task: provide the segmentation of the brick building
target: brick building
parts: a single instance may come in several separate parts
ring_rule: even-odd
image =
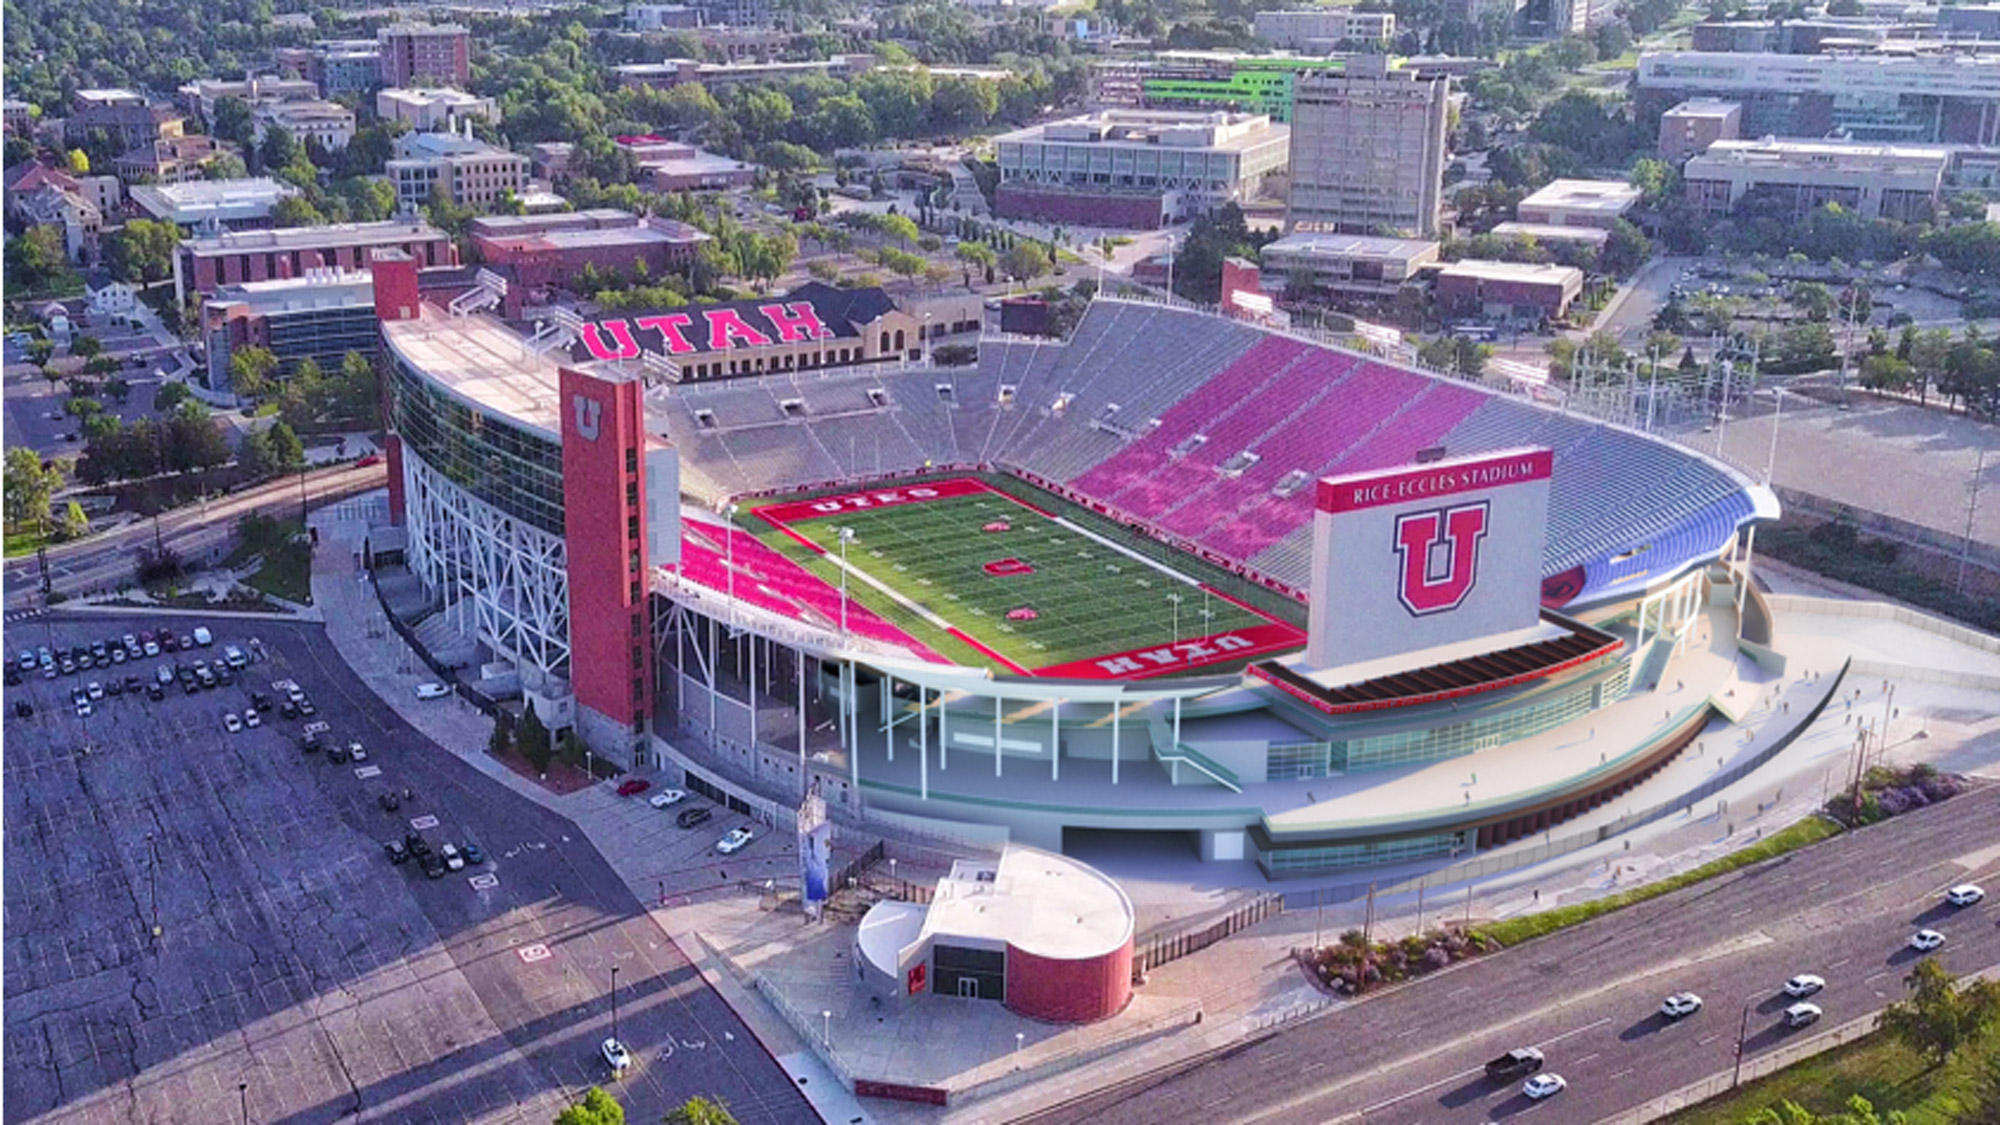
[[[327,269],[366,269],[372,249],[397,248],[410,255],[422,267],[457,265],[457,253],[448,235],[424,222],[392,221],[232,232],[184,240],[176,253],[174,278],[177,302],[184,303],[189,293],[213,294],[220,286],[305,276],[311,271]]]

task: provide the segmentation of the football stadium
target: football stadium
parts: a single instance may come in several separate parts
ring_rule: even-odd
[[[372,530],[370,551],[384,601],[467,690],[523,703],[622,766],[669,771],[710,797],[776,817],[815,785],[836,816],[954,839],[1019,842],[1060,852],[1109,838],[1260,868],[1268,878],[1477,853],[1557,825],[1644,785],[1731,710],[1724,693],[1741,658],[1770,659],[1771,613],[1748,579],[1755,525],[1778,514],[1772,493],[1729,466],[1623,426],[1310,338],[1184,307],[1099,297],[1065,341],[981,331],[976,366],[931,367],[932,317],[877,290],[808,285],[780,296],[588,320],[568,311],[522,317],[497,279],[437,281],[391,250],[373,262],[389,395],[390,525]]]

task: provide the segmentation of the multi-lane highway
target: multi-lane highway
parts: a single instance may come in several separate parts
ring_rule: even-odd
[[[230,540],[237,521],[249,514],[296,516],[302,497],[300,478],[287,477],[245,491],[164,514],[157,521],[149,520],[48,550],[50,579],[57,592],[76,593],[120,585],[132,576],[138,550],[158,542],[178,552],[185,559],[194,559]],[[345,465],[306,473],[302,491],[314,506],[386,486],[386,467],[379,462],[369,465]],[[32,556],[8,562],[5,569],[5,600],[9,610],[41,604],[39,561]]]
[[[2000,893],[2000,789],[1991,787],[1620,912],[1359,1002],[1202,1064],[1099,1092],[1037,1119],[1154,1125],[1225,1120],[1245,1125],[1343,1121],[1445,1125],[1527,1115],[1563,1122],[1597,1121],[1731,1068],[1741,1027],[1746,1058],[1877,1010],[1904,994],[1902,979],[1917,958],[1905,942],[1921,926],[1948,936],[1937,956],[1956,974],[2000,965],[2000,894],[1966,910],[1943,905],[1943,889],[1968,879]],[[1528,1101],[1517,1082],[1489,1083],[1480,1066],[1511,1047],[1538,1045],[1570,1088],[1544,1103]],[[1783,1029],[1783,981],[1808,971],[1825,977],[1823,1023],[1802,1033]],[[1657,1014],[1662,998],[1685,988],[1705,999],[1703,1011],[1675,1023]]]

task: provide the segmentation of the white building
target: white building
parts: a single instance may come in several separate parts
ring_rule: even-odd
[[[1710,214],[1726,213],[1749,195],[1782,201],[1793,216],[1801,216],[1826,203],[1836,203],[1865,217],[1907,220],[1927,217],[1938,200],[1952,152],[1946,148],[1815,141],[1764,141],[1718,140],[1703,153],[1689,159],[1683,174],[1688,201]]]
[[[2000,146],[2000,54],[1905,55],[1650,52],[1640,55],[1636,99],[1643,107],[1669,105],[1691,97],[1713,97],[1738,102],[1742,106],[1741,136],[1818,138],[1840,133],[1859,141]]]
[[[1344,72],[1323,71],[1301,74],[1294,85],[1292,179],[1286,219],[1287,232],[1298,230],[1368,233],[1390,230],[1427,237],[1438,233],[1446,152],[1450,79],[1391,67],[1383,56],[1354,56],[1347,60]]]
[[[352,140],[356,130],[356,119],[353,112],[334,102],[314,100],[308,101],[262,103],[254,107],[252,115],[254,138],[261,145],[272,126],[283,128],[296,142],[316,141],[327,152],[341,151]]]
[[[1395,16],[1386,12],[1363,13],[1350,8],[1329,7],[1298,10],[1269,10],[1257,12],[1255,20],[1255,33],[1258,39],[1281,49],[1313,51],[1333,50],[1347,43],[1386,43],[1395,36]]]
[[[300,193],[297,188],[271,178],[259,177],[224,180],[197,180],[165,185],[136,185],[128,191],[133,203],[151,219],[174,223],[187,230],[209,232],[267,225],[278,200]]]
[[[1517,207],[1517,219],[1523,223],[1557,227],[1583,227],[1607,230],[1639,204],[1643,196],[1641,190],[1622,181],[1600,180],[1557,179],[1522,200]]]
[[[1035,218],[1097,226],[1146,227],[1207,211],[1224,203],[1252,201],[1280,182],[1289,162],[1289,129],[1262,115],[1134,110],[1109,110],[1012,131],[995,138],[1000,176],[996,212],[1003,217]]]
[[[317,85],[309,80],[266,75],[237,80],[204,79],[182,85],[177,92],[183,106],[206,121],[212,121],[217,103],[224,98],[235,98],[248,103],[267,101],[316,101],[321,95]]]
[[[410,124],[415,131],[456,131],[463,121],[478,120],[497,125],[502,119],[495,99],[473,95],[457,89],[439,88],[391,88],[378,91],[376,97],[376,112],[384,121],[401,121]]]

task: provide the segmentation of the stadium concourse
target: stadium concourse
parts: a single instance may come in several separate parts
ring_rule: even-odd
[[[391,366],[391,526],[370,537],[376,567],[407,563],[409,578],[377,575],[407,621],[459,653],[466,690],[521,698],[555,728],[573,727],[600,756],[681,776],[689,786],[777,821],[814,784],[837,814],[960,839],[1013,840],[1060,852],[1072,831],[1176,833],[1205,861],[1255,860],[1273,878],[1336,867],[1462,856],[1575,816],[1642,784],[1728,714],[1725,685],[1773,662],[1770,613],[1747,584],[1752,529],[1776,501],[1730,468],[1638,433],[1322,344],[1188,309],[1099,298],[1066,342],[986,336],[975,368],[926,367],[919,322],[882,293],[808,286],[778,298],[585,322],[571,314],[509,326],[462,297],[441,306],[401,262],[377,258],[377,304]],[[1441,783],[1461,771],[1490,778],[1473,791]]]

